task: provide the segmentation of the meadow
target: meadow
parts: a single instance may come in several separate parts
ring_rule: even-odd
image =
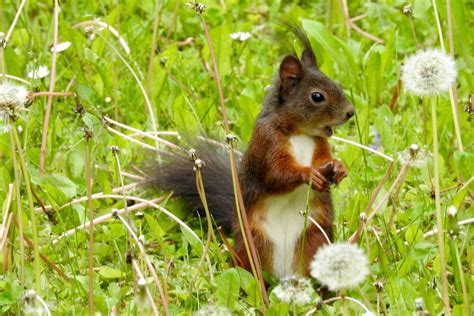
[[[474,59],[474,3],[468,0],[300,1],[209,1],[201,3],[169,0],[36,1],[0,0],[0,314],[5,315],[81,315],[93,313],[105,315],[424,315],[471,315],[474,293],[473,193],[474,183]],[[335,213],[334,241],[355,241],[368,257],[368,276],[355,287],[320,295],[320,283],[314,279],[280,281],[265,273],[266,292],[256,275],[232,265],[232,240],[204,218],[197,217],[169,193],[148,190],[139,184],[147,174],[145,164],[153,161],[157,151],[177,152],[191,149],[188,140],[203,136],[221,142],[223,147],[244,152],[268,86],[272,84],[282,57],[293,49],[301,51],[300,43],[278,23],[283,19],[295,21],[308,35],[321,71],[338,83],[354,106],[357,114],[330,137],[335,157],[347,165],[348,177],[332,190]],[[440,61],[455,61],[456,73],[439,73],[439,91],[417,91],[408,75],[419,67],[406,62],[413,55],[428,50],[444,55]]]

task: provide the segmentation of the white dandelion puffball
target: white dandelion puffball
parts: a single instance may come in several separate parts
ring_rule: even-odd
[[[365,279],[369,272],[369,264],[368,259],[364,251],[355,244],[345,242],[341,242],[324,246],[317,251],[311,263],[311,275],[320,282],[332,291],[354,288]]]
[[[47,66],[41,65],[43,66],[39,66],[38,68],[28,72],[27,76],[30,78],[35,79],[40,79],[45,77],[49,75],[50,72]]]
[[[70,42],[66,41],[68,42],[57,43],[55,46],[51,47],[51,52],[57,51],[55,52],[59,53],[57,52],[62,52],[66,50],[71,46],[71,42]]]
[[[316,300],[316,293],[313,288],[309,279],[303,278],[298,278],[292,277],[283,280],[273,289],[272,293],[282,302],[289,304],[302,305],[306,305]]]
[[[28,97],[29,93],[27,89],[22,86],[9,82],[5,82],[0,84],[0,112],[11,112],[22,109],[28,101]]]
[[[451,57],[438,50],[431,49],[416,53],[405,60],[405,62],[402,68],[402,80],[404,83],[407,90],[413,94],[419,96],[427,96],[434,95],[446,91],[452,86],[456,79],[457,73],[455,62]]]
[[[251,34],[248,32],[238,32],[230,34],[230,36],[232,39],[237,40],[243,42],[245,41],[251,37]]]

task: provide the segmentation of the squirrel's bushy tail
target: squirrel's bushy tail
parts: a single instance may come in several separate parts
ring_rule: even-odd
[[[205,194],[209,210],[216,222],[220,226],[225,230],[230,231],[232,226],[232,219],[234,216],[234,197],[230,164],[226,149],[221,146],[212,144],[202,141],[194,146],[198,158],[204,161],[205,165],[201,172],[203,180]],[[205,215],[205,211],[202,205],[200,197],[197,190],[196,181],[196,175],[193,167],[193,162],[188,158],[176,155],[161,155],[161,162],[155,162],[154,165],[148,168],[147,175],[145,182],[146,187],[155,189],[160,191],[173,192],[173,196],[183,199],[191,210],[197,210],[200,214]]]

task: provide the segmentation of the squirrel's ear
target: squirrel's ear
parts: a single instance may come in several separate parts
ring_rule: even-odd
[[[313,52],[310,48],[307,48],[303,50],[301,58],[302,63],[307,67],[316,67],[317,69],[317,65],[316,58]]]
[[[286,55],[280,65],[279,73],[281,89],[285,92],[288,93],[292,92],[301,77],[303,72],[301,63],[296,56],[292,55]]]

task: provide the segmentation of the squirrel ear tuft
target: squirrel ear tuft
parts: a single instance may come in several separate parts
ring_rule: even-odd
[[[303,50],[301,58],[302,63],[307,67],[316,67],[317,69],[317,65],[316,58],[313,51],[309,48],[307,48]]]
[[[285,93],[288,94],[292,92],[296,86],[303,73],[302,64],[296,56],[292,55],[285,56],[280,65],[279,73],[281,90]]]
[[[288,78],[300,78],[302,74],[302,67],[301,63],[296,56],[292,55],[288,55],[286,56],[285,56],[280,65],[280,71],[279,69],[280,79],[283,81],[287,79]]]

